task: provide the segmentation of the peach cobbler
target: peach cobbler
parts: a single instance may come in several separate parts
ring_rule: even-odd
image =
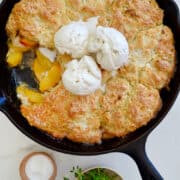
[[[173,75],[175,68],[175,51],[173,35],[169,27],[163,24],[164,11],[160,8],[155,0],[30,0],[22,0],[14,6],[8,20],[6,27],[6,31],[9,38],[8,43],[9,48],[7,56],[7,62],[10,68],[21,67],[24,54],[30,51],[34,53],[34,59],[29,65],[34,74],[34,78],[38,84],[38,88],[31,88],[27,84],[22,82],[17,88],[17,96],[21,101],[20,109],[22,114],[27,120],[29,124],[46,132],[56,138],[67,138],[75,142],[90,143],[100,143],[102,139],[106,139],[116,137],[123,137],[129,133],[134,131],[143,126],[153,119],[161,108],[161,101],[160,92],[162,88],[167,87]]]

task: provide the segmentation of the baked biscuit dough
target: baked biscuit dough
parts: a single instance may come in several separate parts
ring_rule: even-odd
[[[52,91],[45,94],[45,102],[39,104],[21,105],[21,112],[31,125],[43,130],[48,133],[57,138],[68,138],[75,142],[92,143],[99,143],[103,139],[117,137],[122,137],[146,124],[155,117],[162,104],[160,95],[160,91],[163,87],[167,87],[169,82],[173,75],[175,67],[175,51],[173,34],[169,28],[163,24],[163,12],[158,6],[155,0],[59,0],[21,0],[13,9],[6,27],[8,35],[11,40],[18,35],[30,40],[37,42],[40,46],[54,48],[53,39],[54,35],[58,28],[72,21],[81,19],[85,20],[91,17],[99,16],[99,25],[114,27],[125,35],[128,41],[130,50],[128,65],[118,70],[116,76],[112,76],[111,72],[102,70],[103,83],[106,84],[106,91],[97,90],[95,93],[87,96],[76,96],[65,90],[61,81]],[[56,58],[60,63],[63,69],[68,60],[63,55]]]
[[[11,39],[17,35],[22,36],[30,40],[38,43],[42,46],[53,48],[54,46],[53,40],[54,34],[61,26],[69,23],[72,21],[76,21],[82,19],[84,20],[91,17],[96,16],[100,16],[100,23],[101,25],[113,27],[125,34],[127,38],[133,38],[135,34],[140,30],[149,28],[158,25],[162,23],[163,14],[161,8],[160,10],[154,0],[113,0],[64,0],[22,0],[15,5],[9,18],[6,28],[8,34]]]

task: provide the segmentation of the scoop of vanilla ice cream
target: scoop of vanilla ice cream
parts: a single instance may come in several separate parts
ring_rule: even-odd
[[[88,44],[88,51],[92,53],[96,53],[97,62],[101,65],[102,68],[107,70],[110,71],[116,70],[120,68],[122,66],[128,63],[128,58],[129,50],[128,43],[124,35],[115,29],[113,28],[98,26],[94,35],[95,36],[91,36],[91,37]]]
[[[87,48],[89,37],[89,36],[91,33],[91,32],[95,31],[96,26],[98,21],[98,17],[94,17],[89,19],[87,20],[89,21],[85,22],[81,21],[73,22],[60,28],[56,33],[54,39],[55,46],[60,54],[65,54],[65,53],[69,54],[74,58],[80,58],[86,54],[87,54]]]
[[[99,88],[100,88],[101,84],[101,72],[93,58],[89,56],[85,56],[79,61],[75,59],[70,62],[66,65],[67,68],[63,74],[62,78],[62,82],[63,82],[65,88],[72,93],[78,95],[87,95],[92,93]]]

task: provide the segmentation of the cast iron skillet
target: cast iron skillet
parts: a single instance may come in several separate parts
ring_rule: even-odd
[[[145,145],[147,137],[152,130],[160,123],[170,109],[174,102],[177,96],[180,89],[180,63],[179,65],[180,57],[180,20],[178,8],[173,0],[157,0],[161,8],[164,9],[165,14],[164,23],[169,26],[172,30],[174,34],[176,42],[177,60],[177,68],[173,79],[170,84],[170,91],[163,89],[161,92],[161,96],[163,100],[163,106],[161,110],[158,114],[156,118],[150,122],[147,126],[143,127],[136,131],[130,134],[126,137],[122,139],[116,138],[111,140],[103,141],[102,144],[90,146],[85,145],[72,142],[66,139],[62,140],[54,139],[43,132],[33,127],[31,127],[23,117],[19,111],[19,102],[16,97],[14,77],[11,72],[7,67],[5,60],[7,49],[6,43],[7,39],[5,31],[5,25],[8,17],[13,6],[18,0],[4,0],[0,7],[0,74],[0,110],[6,114],[9,118],[12,123],[22,132],[29,137],[40,144],[49,148],[57,151],[70,154],[83,155],[95,155],[113,152],[123,152],[131,156],[136,162],[140,170],[143,179],[147,180],[152,179],[163,179],[159,173],[156,170],[148,159],[145,150]],[[24,73],[24,79],[29,77]]]

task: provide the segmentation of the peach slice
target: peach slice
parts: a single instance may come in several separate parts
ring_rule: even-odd
[[[6,60],[8,64],[10,67],[14,67],[20,64],[22,60],[23,56],[23,53],[12,48],[10,49],[9,50],[7,56],[7,60]]]
[[[52,62],[38,50],[36,50],[37,60],[39,60],[40,65],[47,68],[48,69],[50,69],[52,65]]]
[[[28,99],[28,101],[32,102],[33,103],[40,103],[42,102],[44,98],[42,94],[35,90],[28,88],[26,85],[22,84],[21,85],[17,87],[17,91],[18,95],[19,95]]]
[[[8,43],[8,45],[9,49],[13,49],[13,50],[21,52],[25,52],[29,50],[31,48],[26,47],[22,45],[21,47],[19,44],[19,46],[12,43]]]
[[[27,47],[33,48],[33,47],[37,46],[37,43],[33,41],[26,39],[22,37],[20,37],[20,43]]]
[[[43,92],[48,90],[53,87],[60,81],[61,73],[61,69],[59,64],[55,62],[52,66],[50,70],[48,71],[44,77],[40,82],[39,87],[40,91],[42,91]]]
[[[56,62],[53,63],[38,50],[36,52],[37,57],[34,61],[33,66],[33,70],[36,77],[39,81],[39,90],[43,92],[48,90],[53,87],[59,82],[61,74],[61,70],[60,65]]]
[[[33,70],[36,77],[40,82],[45,75],[47,71],[49,71],[52,66],[52,64],[48,59],[47,57],[46,57],[37,50],[36,53],[37,57],[34,61],[33,66]]]
[[[36,77],[40,82],[41,80],[45,75],[45,74],[48,70],[48,69],[46,66],[42,66],[40,61],[39,63],[40,60],[36,59],[35,59],[33,65],[33,70]]]

